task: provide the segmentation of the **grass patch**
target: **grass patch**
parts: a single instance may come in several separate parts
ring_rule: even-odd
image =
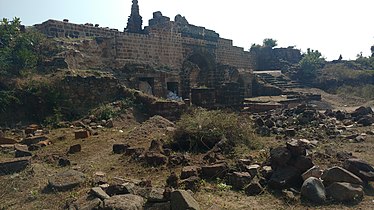
[[[346,85],[342,86],[337,89],[337,94],[340,95],[344,96],[346,95],[360,97],[365,99],[366,100],[373,100],[374,98],[374,85],[370,84],[366,84],[368,85],[358,86],[354,86]]]
[[[229,144],[233,146],[241,144],[247,145],[249,147],[253,147],[254,133],[249,123],[241,120],[237,114],[217,110],[209,111],[201,108],[193,109],[191,113],[182,115],[181,119],[176,124],[176,131],[173,136],[173,141],[179,145],[179,148],[186,150],[203,151],[209,150],[217,144],[221,139],[225,138],[228,140]]]

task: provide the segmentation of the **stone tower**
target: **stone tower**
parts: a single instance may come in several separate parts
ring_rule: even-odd
[[[132,2],[131,13],[128,19],[127,26],[125,29],[126,32],[135,33],[142,33],[142,18],[139,13],[139,9],[138,0],[133,0]]]

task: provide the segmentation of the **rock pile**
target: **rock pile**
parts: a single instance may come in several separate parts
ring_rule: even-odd
[[[314,108],[304,105],[300,105],[294,108],[273,111],[260,114],[254,115],[254,125],[258,134],[265,136],[269,136],[273,134],[291,138],[297,136],[309,139],[317,140],[338,138],[339,137],[347,139],[351,139],[358,142],[364,140],[364,136],[352,132],[350,128],[354,126],[370,126],[374,121],[374,117],[372,109],[369,107],[360,107],[350,114],[342,111],[337,111],[327,110],[323,113],[319,112]]]
[[[69,205],[68,209],[99,209],[138,210],[155,210],[159,209],[168,210],[175,210],[184,209],[199,210],[201,209],[199,205],[189,192],[182,190],[173,190],[169,188],[164,189],[155,187],[152,186],[151,181],[145,180],[125,179],[117,178],[111,183],[101,184],[92,188],[88,195]]]

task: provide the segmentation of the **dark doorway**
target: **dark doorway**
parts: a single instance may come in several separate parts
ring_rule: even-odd
[[[179,89],[179,83],[177,82],[167,82],[167,90],[174,93],[174,94],[179,95],[178,87]]]

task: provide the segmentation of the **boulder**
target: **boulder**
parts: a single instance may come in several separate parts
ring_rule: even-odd
[[[19,143],[24,144],[25,144],[29,146],[35,144],[39,144],[37,143],[42,142],[48,140],[48,137],[44,136],[32,136],[34,137],[29,137],[24,139]]]
[[[270,159],[272,167],[273,168],[281,167],[286,165],[291,158],[291,154],[289,150],[287,148],[283,147],[279,147],[272,149],[270,152]]]
[[[15,144],[14,146],[15,152],[15,156],[16,158],[23,157],[32,156],[32,154],[29,150],[27,145]]]
[[[299,186],[302,184],[302,180],[300,172],[298,169],[292,166],[285,166],[287,167],[276,169],[278,170],[274,171],[268,183],[269,187],[275,189],[284,189],[288,187],[295,186]]]
[[[270,179],[271,175],[272,177],[273,171],[273,170],[271,166],[263,166],[260,171],[260,172],[263,178],[264,177],[266,179]]]
[[[22,157],[24,158],[20,158],[4,159],[0,160],[0,175],[3,175],[16,173],[22,171],[28,166],[30,165],[30,163],[31,157]]]
[[[197,166],[185,166],[184,168],[183,166],[180,177],[182,179],[186,179],[193,176],[199,176],[199,175],[201,172],[201,167]]]
[[[145,159],[146,163],[152,166],[158,166],[166,164],[168,160],[168,158],[164,155],[158,152],[149,151],[145,153]]]
[[[190,190],[194,192],[199,191],[201,187],[201,178],[196,176],[192,176],[186,179],[182,180],[180,184],[183,186],[184,186],[185,191],[186,190]]]
[[[326,199],[326,195],[325,188],[321,180],[317,178],[313,177],[309,177],[309,178],[305,180],[301,188],[301,197],[306,199],[314,203],[318,203],[319,204],[324,203]]]
[[[301,156],[297,157],[293,165],[296,168],[302,173],[306,172],[308,170],[314,166],[313,162],[312,162],[311,158],[304,156]]]
[[[182,190],[176,190],[171,193],[171,210],[200,210],[200,207],[196,200],[186,191]]]
[[[147,203],[147,207],[146,205],[145,210],[171,210],[171,205],[169,200],[168,202],[156,203]]]
[[[325,186],[329,186],[331,184],[335,182],[345,182],[354,184],[363,185],[363,181],[358,177],[352,173],[343,168],[339,167],[335,166],[337,167],[333,167],[324,171],[321,177],[324,182]]]
[[[245,172],[235,172],[228,174],[228,176],[229,184],[233,186],[234,189],[240,190],[242,189],[251,182],[252,178],[250,174],[251,173]]]
[[[166,185],[167,187],[178,188],[179,186],[179,178],[176,174],[175,172],[172,172],[169,176],[166,181]]]
[[[284,131],[284,135],[287,137],[292,137],[296,136],[296,130],[294,129],[285,129]]]
[[[358,159],[348,159],[344,162],[344,166],[343,167],[357,176],[363,180],[363,181],[368,182],[374,181],[374,168],[368,163],[362,160]]]
[[[363,187],[360,185],[342,182],[335,182],[330,185],[330,186],[326,188],[326,191],[327,195],[331,197],[335,200],[341,202],[345,202],[361,200],[362,199],[364,194]]]
[[[202,166],[202,178],[207,179],[221,178],[225,177],[227,173],[229,168],[228,167],[226,163],[221,163],[217,164],[205,166]]]
[[[248,172],[250,172],[248,173],[252,176],[250,177],[255,177],[258,173],[258,172],[261,167],[261,166],[257,164],[253,164],[253,165],[244,166],[244,170]]]
[[[70,160],[64,157],[61,157],[60,159],[59,157],[58,164],[61,168],[62,167],[70,166],[71,164]]]
[[[128,144],[114,144],[112,148],[113,148],[113,153],[118,154],[123,154],[127,151],[125,150],[130,147]]]
[[[314,166],[302,174],[302,177],[304,181],[310,177],[321,178],[322,172],[323,172],[318,166]]]
[[[146,187],[137,187],[139,188],[135,188],[135,194],[141,196],[147,200],[147,202],[153,202],[151,203],[160,202],[164,202],[168,201],[164,198],[164,189],[160,188]]]
[[[90,193],[95,196],[103,200],[108,199],[106,198],[110,198],[110,196],[100,187],[94,187],[93,189],[92,187]]]
[[[371,108],[369,107],[364,107],[362,106],[358,108],[353,112],[351,114],[352,117],[357,117],[366,115],[371,114],[373,114],[373,112]]]
[[[244,188],[245,193],[249,196],[253,196],[258,195],[263,192],[264,189],[263,188],[260,184],[260,183],[254,181],[252,182]]]
[[[48,180],[49,184],[50,187],[55,190],[60,191],[66,191],[74,188],[78,186],[84,182],[85,181],[85,177],[83,173],[73,170],[70,170],[63,172],[55,175]]]
[[[291,154],[293,157],[304,156],[306,155],[306,145],[301,141],[294,139],[292,140],[287,142],[286,145],[287,149],[291,152]]]
[[[90,135],[89,131],[85,130],[78,130],[74,132],[75,138],[76,139],[81,139],[88,138]]]
[[[69,154],[74,154],[80,152],[81,152],[81,145],[79,144],[74,145],[70,146],[70,147],[68,151]]]
[[[16,140],[8,138],[2,137],[0,135],[0,145],[13,144],[17,144],[18,142]]]
[[[104,209],[113,210],[141,210],[145,209],[143,207],[145,203],[145,199],[137,195],[128,194],[124,195],[116,195],[111,197],[104,200]]]

